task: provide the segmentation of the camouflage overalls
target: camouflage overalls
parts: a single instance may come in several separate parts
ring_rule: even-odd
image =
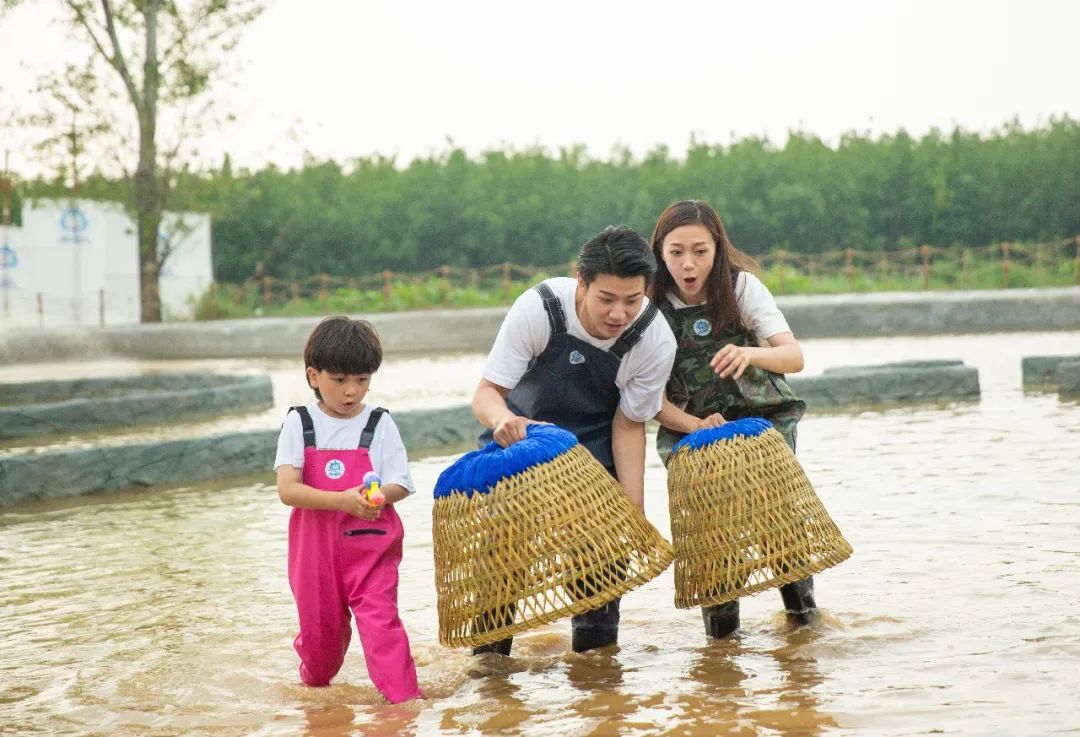
[[[770,421],[794,452],[796,443],[796,425],[805,412],[805,402],[797,398],[783,376],[749,365],[738,380],[718,378],[709,363],[719,350],[729,344],[750,347],[760,345],[754,331],[729,331],[713,330],[706,304],[677,308],[665,300],[659,307],[672,329],[677,341],[677,352],[666,390],[668,399],[676,406],[699,419],[718,412],[728,421],[749,417],[761,417]],[[738,628],[740,604],[735,600],[716,606],[703,608],[706,630],[712,636],[723,636]],[[781,595],[788,612],[805,620],[807,612],[815,608],[812,577],[780,587]],[[685,435],[661,426],[657,439],[657,450],[666,465],[672,445]]]

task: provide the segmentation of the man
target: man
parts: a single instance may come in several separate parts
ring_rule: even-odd
[[[524,438],[527,426],[536,421],[551,422],[571,432],[622,485],[632,502],[643,510],[645,441],[645,422],[660,410],[676,347],[673,333],[644,294],[656,271],[656,262],[645,239],[629,228],[611,226],[585,243],[578,257],[576,278],[552,278],[521,295],[510,309],[500,329],[473,397],[473,413],[489,431],[480,439],[508,446]],[[619,599],[573,618],[572,647],[577,653],[617,642]],[[512,638],[473,650],[509,655]]]

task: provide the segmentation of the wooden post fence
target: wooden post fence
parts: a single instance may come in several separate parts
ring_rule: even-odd
[[[1002,254],[1002,262],[1003,284],[1004,287],[1009,287],[1010,281],[1010,271],[1011,269],[1010,254],[1011,245],[1008,241],[1001,244]]]
[[[923,289],[926,290],[930,287],[930,246],[925,244],[921,246],[923,285]]]
[[[845,249],[845,265],[844,269],[847,277],[849,288],[853,286],[854,266],[853,267],[854,251],[851,247]]]
[[[388,269],[383,271],[383,294],[384,304],[387,309],[391,307],[393,292],[393,282],[392,284],[393,275],[392,271]]]
[[[1076,284],[1080,285],[1080,234],[1075,239],[1075,280]]]
[[[510,276],[511,272],[511,266],[509,262],[504,262],[502,265],[502,283],[504,296],[504,300],[510,300],[511,284]]]
[[[324,273],[320,273],[320,293],[319,297],[323,313],[328,315],[329,311],[328,301],[329,279],[328,274]]]
[[[440,267],[442,284],[441,285],[441,302],[444,307],[449,305],[450,277],[450,269],[449,265],[444,265]]]

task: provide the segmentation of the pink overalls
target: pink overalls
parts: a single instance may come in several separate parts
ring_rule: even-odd
[[[288,557],[289,580],[297,605],[301,630],[293,643],[301,659],[300,678],[309,686],[326,686],[342,666],[351,635],[350,610],[355,619],[370,679],[389,702],[396,703],[420,696],[408,638],[397,611],[398,566],[402,557],[403,525],[392,505],[385,506],[376,521],[363,520],[344,512],[294,508],[290,517]],[[362,485],[364,473],[373,470],[368,451],[378,421],[386,409],[374,408],[357,449],[331,450],[317,448],[312,420],[305,407],[294,407],[300,417],[304,434],[303,483],[328,492],[337,492]]]

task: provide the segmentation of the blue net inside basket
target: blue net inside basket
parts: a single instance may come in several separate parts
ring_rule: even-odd
[[[695,450],[708,446],[720,441],[737,437],[755,437],[773,427],[771,423],[763,418],[750,417],[728,422],[718,427],[700,429],[685,436],[673,445],[671,452],[673,453],[685,446]]]
[[[446,497],[453,492],[462,492],[471,497],[473,493],[488,494],[499,481],[543,463],[547,463],[576,445],[578,441],[574,434],[553,425],[532,424],[527,426],[525,439],[504,448],[493,441],[481,449],[467,453],[440,474],[434,489],[434,498]]]

